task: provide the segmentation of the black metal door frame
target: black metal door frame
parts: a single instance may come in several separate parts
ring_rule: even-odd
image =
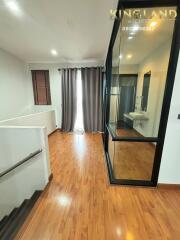
[[[106,85],[105,110],[106,108],[105,117],[105,133],[104,144],[106,159],[108,170],[110,182],[112,184],[116,184],[146,186],[155,186],[157,185],[160,166],[165,136],[170,106],[176,71],[177,64],[179,55],[180,43],[180,1],[178,0],[119,0],[117,8],[116,17],[114,21],[113,29],[109,46],[106,62]],[[177,16],[175,22],[172,42],[170,55],[167,75],[162,108],[159,128],[158,137],[156,138],[152,137],[142,138],[118,137],[115,133],[108,125],[109,121],[110,109],[110,90],[111,84],[112,62],[112,52],[115,40],[121,23],[121,19],[124,16],[121,13],[121,18],[119,16],[119,11],[128,8],[134,8],[167,7],[169,6],[177,6]],[[108,151],[108,144],[109,134],[112,138],[112,141],[123,141],[146,142],[157,142],[155,154],[152,174],[152,177],[150,181],[138,180],[126,180],[116,179],[113,174],[113,171]]]

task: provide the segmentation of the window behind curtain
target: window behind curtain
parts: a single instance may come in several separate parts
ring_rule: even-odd
[[[35,105],[51,105],[50,85],[49,82],[49,71],[47,70],[33,70],[31,71],[32,75],[33,88],[34,94],[34,99]]]

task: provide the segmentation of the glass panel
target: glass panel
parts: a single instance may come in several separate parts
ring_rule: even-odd
[[[113,142],[111,136],[109,136],[108,148],[109,156],[111,161],[111,165],[113,166],[114,152],[115,148],[114,141]]]
[[[121,23],[113,50],[111,94],[110,113],[110,124],[113,128],[118,136],[154,137],[158,136],[159,125],[162,107],[165,86],[169,59],[174,25],[176,14],[176,9],[172,7],[164,7],[162,8],[145,8],[139,9],[136,13],[131,9],[126,9]]]
[[[111,81],[110,98],[110,115],[109,120],[111,124],[111,126],[115,131],[115,124],[117,121],[117,114],[118,100],[119,90],[118,86],[119,72],[119,54],[120,48],[119,50],[120,44],[119,46],[120,36],[120,31],[119,29],[114,45],[113,50],[112,67],[112,76]]]
[[[114,176],[117,179],[139,180],[145,180],[149,181],[151,180],[152,172],[154,161],[154,157],[155,153],[156,145],[155,143],[143,142],[126,142],[116,141],[112,142],[110,138],[109,143],[109,153],[112,165]]]
[[[148,98],[149,94],[149,88],[151,75],[152,74],[148,73],[144,75],[143,85],[142,92],[142,96],[141,107],[142,111],[147,111]]]

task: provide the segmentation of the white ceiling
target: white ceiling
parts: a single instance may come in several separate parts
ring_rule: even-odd
[[[174,19],[165,18],[163,19],[140,19],[141,20],[130,19],[125,15],[121,26],[123,30],[119,30],[114,47],[113,58],[113,66],[118,66],[118,64],[128,65],[129,64],[139,64],[155,50],[162,47],[167,41],[171,41],[173,32],[174,24]],[[138,26],[139,30],[135,32],[132,39],[128,41],[133,26]],[[154,9],[158,14],[158,10],[173,9],[171,6],[171,8],[166,7],[166,8],[156,8],[145,10],[150,14]],[[157,26],[151,31],[147,30],[152,21],[157,21]],[[127,59],[128,54],[132,55],[132,59]],[[122,59],[118,59],[120,55],[122,55]],[[123,27],[127,27],[127,29],[123,29]]]
[[[116,8],[117,0],[35,0],[17,0],[16,2],[19,8],[19,12],[12,12],[6,5],[7,1],[16,1],[14,0],[0,0],[0,48],[5,50],[28,62],[77,62],[104,61],[106,56],[108,46],[112,30],[113,22],[110,18],[110,9]],[[51,49],[56,49],[58,52],[58,56],[52,56],[50,52]]]

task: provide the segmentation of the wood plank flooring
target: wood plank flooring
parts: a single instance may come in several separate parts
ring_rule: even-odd
[[[156,147],[153,143],[143,142],[127,142],[109,141],[109,147],[111,155],[111,160],[114,172],[114,175],[116,179],[122,179],[143,180],[151,180],[153,166]],[[118,136],[125,137],[143,137],[137,133],[134,129],[117,129],[116,131],[118,135]]]
[[[113,169],[115,178],[118,179],[122,179],[143,180],[151,180],[153,166],[155,153],[155,147],[153,144],[145,142],[125,142],[113,141],[109,141],[110,156]]]
[[[180,240],[180,191],[176,190],[155,189],[131,187],[115,186],[109,185],[102,144],[101,134],[88,134],[80,135],[68,134],[56,132],[49,139],[52,171],[55,176],[36,204],[26,222],[25,222],[16,239],[33,240],[116,240]]]

